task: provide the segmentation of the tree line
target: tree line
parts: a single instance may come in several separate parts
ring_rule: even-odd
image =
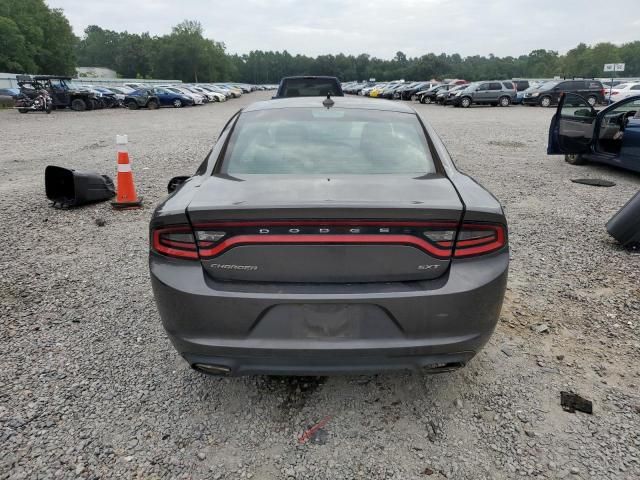
[[[496,78],[602,77],[604,63],[626,63],[625,76],[640,76],[640,40],[617,46],[607,42],[589,46],[583,43],[562,55],[552,50],[539,49],[518,57],[476,56],[468,56],[428,53],[418,57],[408,57],[401,51],[392,59],[380,59],[368,54],[352,55],[338,54],[313,57],[291,53],[255,50],[243,55],[227,53],[224,43],[206,38],[201,23],[187,20],[175,26],[169,34],[158,36],[112,31],[93,25],[86,28],[81,38],[76,38],[62,10],[48,8],[43,0],[0,0],[0,71],[19,73],[75,74],[75,66],[109,67],[125,78],[154,78],[175,79],[189,82],[230,81],[253,83],[277,83],[281,77],[289,75],[334,75],[345,81],[374,78],[378,80],[463,78],[469,80]]]

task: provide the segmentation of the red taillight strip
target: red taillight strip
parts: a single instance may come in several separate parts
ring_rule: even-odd
[[[158,253],[169,256],[187,259],[197,259],[199,258],[195,243],[191,244],[183,242],[176,242],[160,238],[163,233],[193,233],[189,227],[168,227],[154,230],[152,237],[152,248]]]
[[[463,240],[459,240],[456,244],[457,247],[460,248],[468,247],[490,243],[496,240],[495,234],[490,236],[472,239]]]
[[[271,244],[386,244],[407,245],[418,248],[440,258],[449,258],[452,250],[439,248],[427,241],[411,235],[369,235],[365,234],[343,235],[302,234],[288,235],[274,235],[265,234],[261,235],[238,235],[222,241],[215,247],[208,249],[199,249],[200,257],[214,257],[234,247],[242,245]]]
[[[505,246],[506,240],[505,228],[501,225],[473,224],[464,223],[462,227],[465,230],[490,230],[495,232],[495,239],[488,243],[483,243],[479,245],[465,247],[465,242],[472,242],[477,239],[464,240],[457,243],[454,253],[454,257],[459,258],[490,253],[496,251]],[[487,239],[481,238],[478,241]]]
[[[160,239],[160,241],[163,245],[171,247],[174,247],[187,250],[192,250],[194,246],[194,243],[191,243],[175,241],[169,240],[165,238]]]

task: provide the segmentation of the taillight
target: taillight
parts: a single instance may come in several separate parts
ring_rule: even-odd
[[[455,246],[454,257],[459,258],[482,255],[497,251],[506,245],[506,234],[504,225],[494,224],[479,224],[464,222],[459,232]]]
[[[170,257],[188,259],[198,259],[197,245],[191,228],[187,226],[171,226],[154,229],[152,232],[152,248],[156,252]]]
[[[170,257],[186,259],[213,258],[237,246],[267,244],[354,244],[405,245],[417,248],[437,258],[468,257],[486,254],[499,250],[506,245],[506,231],[503,225],[465,222],[458,232],[455,222],[439,221],[412,222],[396,221],[335,221],[300,220],[302,221],[226,222],[197,225],[194,232],[190,227],[182,225],[162,227],[152,231],[152,247],[155,252]]]

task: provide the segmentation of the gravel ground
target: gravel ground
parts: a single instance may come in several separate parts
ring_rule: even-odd
[[[169,345],[156,312],[147,273],[147,223],[171,176],[194,172],[225,122],[241,106],[270,94],[255,93],[230,102],[180,110],[61,112],[45,115],[0,111],[3,150],[0,159],[0,221],[4,246],[0,260],[0,478],[84,478],[427,479],[636,479],[640,477],[640,298],[640,256],[623,252],[603,230],[607,219],[640,187],[640,176],[602,166],[571,167],[559,157],[546,157],[546,131],[553,110],[527,107],[458,109],[416,104],[416,108],[439,131],[460,168],[477,178],[503,202],[510,222],[512,257],[508,294],[499,326],[489,346],[464,370],[433,377],[418,373],[320,378],[212,378],[191,371]],[[54,164],[115,175],[114,136],[128,133],[137,187],[145,202],[144,210],[115,212],[105,203],[68,212],[50,208],[44,194],[43,167]],[[594,401],[594,415],[565,413],[559,405],[561,390],[572,390]],[[576,177],[606,178],[618,184],[611,189],[570,183]],[[307,427],[329,417],[323,430],[303,446],[296,439]]]

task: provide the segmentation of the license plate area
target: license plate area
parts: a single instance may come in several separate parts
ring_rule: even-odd
[[[376,305],[366,304],[331,304],[314,303],[310,304],[288,304],[271,307],[260,319],[251,331],[250,338],[305,339],[330,340],[350,339],[402,338],[402,332],[395,321],[383,309]]]

